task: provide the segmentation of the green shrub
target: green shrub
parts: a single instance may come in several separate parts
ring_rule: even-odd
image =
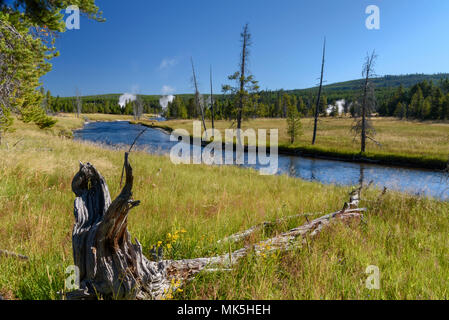
[[[44,110],[41,108],[37,106],[30,106],[32,107],[27,107],[23,109],[22,109],[21,113],[22,115],[22,119],[25,123],[34,122],[40,129],[49,128],[53,127],[56,123],[58,121],[46,115]]]

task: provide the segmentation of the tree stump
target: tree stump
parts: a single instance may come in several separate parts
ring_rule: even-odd
[[[149,261],[142,253],[142,247],[136,238],[133,245],[127,227],[127,220],[129,211],[141,202],[132,200],[133,173],[128,160],[128,153],[125,153],[125,162],[126,182],[121,192],[116,199],[112,202],[106,182],[99,172],[89,163],[85,164],[80,163],[80,169],[72,181],[72,189],[76,196],[74,207],[75,223],[73,230],[72,239],[74,262],[79,269],[79,276],[80,282],[78,290],[67,293],[67,299],[156,299],[161,297],[169,286],[165,271],[164,262],[157,262]]]

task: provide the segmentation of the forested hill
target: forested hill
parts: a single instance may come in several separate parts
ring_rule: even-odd
[[[401,85],[405,88],[413,87],[411,86],[425,81],[437,83],[442,79],[449,78],[449,73],[439,73],[435,74],[419,74],[397,75],[386,75],[382,77],[371,79],[377,89],[386,88],[396,88]],[[335,83],[323,86],[326,92],[337,91],[355,91],[360,89],[363,83],[364,79],[356,79],[358,80],[353,80]],[[85,96],[81,98],[88,101],[100,99],[101,100],[107,100],[111,99],[118,100],[121,94],[103,94],[97,95]],[[308,91],[318,89],[316,87],[288,90],[271,90],[271,92],[275,93],[279,91],[292,93],[300,91]],[[158,101],[161,95],[140,95],[142,99],[148,101],[154,100]],[[187,93],[178,95],[186,99],[192,98],[194,94]],[[67,97],[64,99],[74,99],[74,97]],[[220,93],[213,96],[222,96]]]
[[[443,79],[449,78],[449,73],[440,73],[431,75],[425,74],[419,74],[397,75],[388,75],[372,79],[372,81],[375,85],[376,88],[394,88],[398,87],[402,84],[403,87],[406,88],[410,87],[425,80],[429,82],[432,81],[436,83]],[[351,91],[360,89],[364,80],[362,79],[348,81],[335,83],[324,86],[326,91],[343,91],[347,90]],[[313,87],[308,89],[314,89]]]

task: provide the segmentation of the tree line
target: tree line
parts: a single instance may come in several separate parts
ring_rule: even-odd
[[[380,116],[393,116],[402,119],[433,120],[445,120],[449,119],[449,79],[442,79],[436,83],[425,80],[406,90],[402,85],[383,103],[379,107],[378,111]]]
[[[92,97],[80,97],[81,103],[81,108],[80,113],[93,113],[118,114],[133,115],[135,106],[139,101],[128,101],[123,108],[120,107],[118,94],[117,97],[112,96],[100,97],[102,96]],[[66,97],[52,96],[50,91],[45,91],[44,98],[42,104],[43,108],[49,113],[77,113],[77,101],[76,97]],[[142,105],[142,113],[152,113],[156,114],[162,112],[162,109],[157,98],[137,95],[136,98],[139,99]]]
[[[435,120],[444,120],[449,119],[449,79],[442,79],[436,83],[425,80],[409,88],[399,87],[385,97],[381,98],[376,93],[376,98],[378,102],[377,107],[374,111],[380,116],[395,117],[402,119]],[[287,118],[287,110],[294,105],[301,117],[314,117],[315,105],[317,96],[310,90],[305,90],[301,92],[262,90],[254,101],[253,105],[243,109],[243,119],[256,118]],[[167,109],[163,111],[158,98],[147,98],[142,95],[143,113],[154,114],[161,113],[168,118],[181,119],[193,119],[198,118],[200,114],[195,105],[195,98],[191,95],[178,95],[172,102],[168,103]],[[94,98],[82,97],[82,108],[81,113],[96,113],[132,115],[134,102],[128,102],[122,110],[118,103],[118,97],[100,97]],[[319,107],[319,115],[322,117],[339,115],[336,106],[337,100],[342,100],[343,115],[355,116],[355,109],[352,103],[355,98],[354,93],[343,96],[332,93],[332,98],[325,94],[321,96]],[[75,98],[52,96],[50,91],[46,91],[42,105],[51,113],[76,113],[76,108]],[[229,120],[235,118],[234,104],[229,95],[213,95],[213,101],[215,120]],[[212,119],[212,107],[209,96],[206,100],[205,119]]]

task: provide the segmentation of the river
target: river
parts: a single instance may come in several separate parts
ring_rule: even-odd
[[[449,200],[449,179],[447,175],[441,172],[422,169],[415,169],[381,165],[320,159],[297,156],[278,155],[278,174],[286,174],[306,180],[320,182],[325,184],[350,185],[358,185],[362,180],[365,184],[372,181],[374,185],[415,195],[428,196],[447,201]],[[114,122],[92,122],[85,124],[83,129],[75,131],[75,139],[104,144],[108,146],[123,146],[132,144],[135,138],[145,127],[131,124],[126,121],[118,121]],[[154,154],[168,154],[173,146],[178,142],[170,142],[170,136],[160,130],[150,128],[137,140],[136,147]],[[258,169],[260,165],[244,165]]]

